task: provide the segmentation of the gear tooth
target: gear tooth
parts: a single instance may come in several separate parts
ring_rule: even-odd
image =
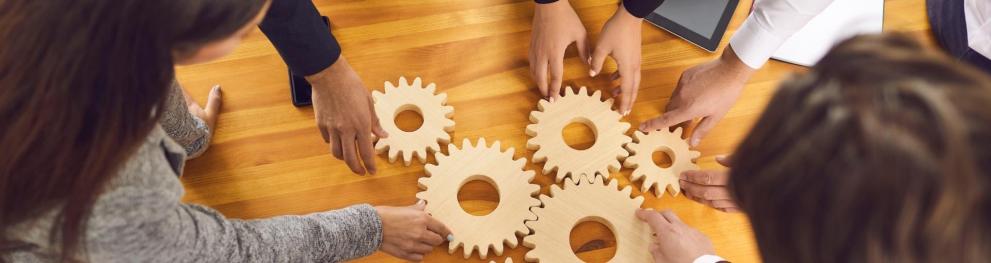
[[[680,185],[676,185],[672,184],[670,187],[669,191],[670,191],[672,196],[676,196],[680,194]]]
[[[374,145],[377,154],[380,154],[387,151],[389,147],[387,143],[384,142],[384,140],[378,140]]]
[[[643,196],[638,196],[632,199],[637,205],[638,206],[642,205],[644,201],[645,200]]]
[[[429,83],[425,88],[425,90],[431,93],[435,93],[436,91],[436,87],[435,83]],[[442,93],[440,94],[445,94],[445,98],[446,97],[446,93]]]
[[[437,142],[433,142],[433,144],[426,149],[419,149],[415,151],[414,152],[414,157],[415,155],[420,162],[421,163],[426,163],[427,150],[430,149],[438,149],[439,145],[438,146]]]
[[[538,109],[539,111],[543,111],[552,103],[545,99],[540,99],[542,100],[538,101]]]
[[[464,138],[462,141],[462,149],[472,149],[474,148],[472,144],[472,143],[469,138]]]
[[[504,245],[510,248],[516,248],[518,245],[518,240],[515,238],[504,239]],[[526,230],[524,230],[525,226],[521,228],[523,229],[518,229],[516,233],[520,234],[524,234]],[[499,251],[496,251],[498,256],[502,256],[503,252],[501,248]]]
[[[483,259],[487,258],[488,251],[488,247],[483,247],[478,245],[474,245],[474,249],[475,247],[478,251],[480,258]],[[467,259],[470,255],[470,253],[466,252],[466,256],[465,259]]]
[[[678,127],[671,133],[678,136],[679,138],[683,135],[683,131],[682,127]]]
[[[699,158],[701,155],[702,154],[698,151],[690,151],[690,156],[692,160],[692,162],[695,162],[695,159]]]
[[[531,249],[535,247],[534,238],[535,240],[534,235],[524,236],[522,244],[526,247]],[[529,255],[532,252],[527,252],[527,261],[534,262],[537,260]],[[528,227],[532,229],[532,227],[528,225]]]
[[[389,162],[391,163],[393,163],[397,160],[399,155],[399,151],[398,150],[394,148],[390,148],[388,151],[390,152],[388,154],[389,158]]]
[[[447,93],[440,93],[434,96],[439,100],[439,101],[441,105],[445,104],[446,103],[448,98]]]
[[[412,159],[414,151],[403,151],[402,153],[405,166],[410,166],[412,162]]]
[[[631,186],[627,186],[622,188],[621,192],[628,197],[631,196],[632,192],[632,188]]]
[[[601,101],[602,96],[602,92],[600,90],[596,90],[592,93],[591,97],[595,99],[597,101]]]
[[[495,150],[497,152],[502,153],[502,149],[501,142],[497,140],[495,141],[493,141],[492,145],[488,148],[491,148]]]
[[[477,142],[476,148],[480,148],[479,149],[483,148],[487,148],[488,146],[485,138],[480,136]]]
[[[419,188],[426,190],[430,184],[430,178],[428,177],[422,177],[417,180]],[[420,195],[418,192],[417,197],[420,197]],[[421,198],[419,199],[423,199],[425,198]]]
[[[449,254],[453,254],[459,247],[462,247],[463,243],[464,242],[450,242],[448,248],[448,252]]]
[[[399,86],[397,87],[407,86],[410,84],[404,76],[400,76],[399,81]]]
[[[415,77],[411,85],[413,87],[418,88],[422,88],[422,81],[420,77]]]
[[[573,178],[577,176],[573,174],[571,176],[564,179],[565,183],[565,185],[577,185],[581,182],[580,178],[576,180],[577,179]]]
[[[425,191],[422,191],[415,194],[416,198],[420,200],[424,200],[428,197],[427,196]],[[421,189],[423,189],[422,186]]]
[[[385,81],[384,86],[386,88],[385,91],[387,93],[391,90],[397,89],[398,87],[391,82],[389,81]],[[401,79],[402,81],[402,78]]]
[[[533,137],[534,137],[538,134],[537,129],[538,129],[538,125],[534,124],[530,124],[525,127],[525,133],[530,136]]]
[[[442,107],[444,114],[445,118],[447,118],[449,119],[453,117],[454,111],[454,107],[452,106],[446,106]],[[451,120],[451,125],[453,125],[453,120]]]
[[[381,97],[385,94],[377,90],[374,91],[372,91],[372,96],[373,102],[376,102],[381,101]]]
[[[581,86],[578,93],[575,94],[577,95],[588,95],[588,88],[585,86]]]

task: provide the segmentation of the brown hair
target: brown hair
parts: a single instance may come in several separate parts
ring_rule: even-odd
[[[154,109],[160,108],[174,74],[172,52],[229,36],[250,22],[262,9],[267,0],[45,0],[0,0],[0,116],[0,152],[0,226],[6,227],[27,220],[51,209],[59,208],[59,225],[52,233],[61,240],[62,260],[73,260],[76,253],[84,254],[85,223],[93,203],[103,186],[155,126],[158,118]],[[7,242],[9,237],[0,237],[0,248]]]
[[[843,42],[830,51],[810,72],[782,84],[755,126],[734,154],[730,187],[752,224],[763,259],[768,262],[975,262],[991,258],[991,115],[991,80],[980,73],[902,35],[859,36]]]

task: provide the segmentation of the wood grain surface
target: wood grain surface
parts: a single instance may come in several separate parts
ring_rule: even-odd
[[[416,181],[425,172],[418,162],[408,168],[398,163],[388,163],[385,155],[378,155],[379,174],[362,176],[352,174],[343,162],[333,158],[315,126],[312,108],[291,106],[286,67],[267,39],[259,31],[247,38],[235,53],[216,62],[179,68],[178,79],[202,103],[213,83],[224,87],[224,104],[213,144],[204,156],[189,162],[182,180],[186,188],[185,201],[210,206],[233,218],[259,218],[291,214],[303,214],[340,208],[359,203],[400,206],[415,203]],[[534,4],[529,0],[401,0],[349,1],[316,0],[320,12],[331,18],[334,33],[343,46],[344,54],[370,90],[382,90],[384,81],[396,81],[400,76],[417,77],[437,84],[438,90],[449,94],[448,104],[455,107],[453,142],[482,137],[516,149],[515,156],[530,158],[533,152],[525,150],[528,113],[536,108],[539,93],[529,74],[527,55]],[[639,97],[632,113],[623,120],[635,126],[660,114],[684,69],[713,58],[718,53],[708,53],[664,31],[645,23],[643,27],[643,74]],[[718,254],[734,262],[756,262],[761,261],[746,216],[719,212],[680,196],[656,196],[647,192],[644,207],[673,210],[688,224],[699,229],[712,239]],[[777,83],[791,74],[803,71],[801,67],[771,61],[750,80],[739,102],[697,148],[703,154],[698,163],[704,168],[719,169],[712,156],[731,153],[765,106]],[[884,30],[906,32],[932,44],[923,0],[887,0]],[[573,232],[571,246],[583,260],[605,262],[615,251],[615,238],[599,224],[581,224]],[[593,39],[617,6],[617,0],[572,0],[573,4]],[[614,86],[605,74],[591,79],[572,46],[565,60],[565,84],[608,90]],[[484,183],[467,185],[459,198],[470,213],[493,209],[498,197],[493,189]],[[721,48],[746,17],[752,1],[742,0],[735,14]],[[425,262],[462,262],[461,251],[448,255],[444,244],[428,256]],[[595,137],[586,130],[569,127],[563,132],[568,142],[590,144]],[[536,180],[546,194],[553,176],[539,174],[541,164],[528,163],[526,168],[538,172]],[[512,258],[516,262],[523,262],[524,247],[517,247],[494,259]],[[363,262],[395,262],[400,261],[381,252],[357,261]],[[397,118],[401,127],[415,126],[416,114],[403,114]],[[628,185],[630,169],[612,175]],[[608,62],[605,72],[613,72],[615,65]]]

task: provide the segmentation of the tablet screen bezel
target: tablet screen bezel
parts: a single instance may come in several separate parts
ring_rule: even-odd
[[[665,17],[659,15],[655,12],[651,12],[645,19],[650,23],[694,44],[710,52],[715,52],[725,34],[729,23],[739,3],[739,0],[728,0],[720,18],[716,28],[713,32],[712,38],[701,35]]]

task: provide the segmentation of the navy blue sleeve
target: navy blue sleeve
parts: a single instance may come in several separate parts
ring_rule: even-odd
[[[643,18],[650,14],[662,4],[664,0],[623,0],[623,5],[628,12],[638,18]],[[559,0],[534,0],[538,4],[542,4],[553,3]]]
[[[293,73],[302,76],[308,76],[319,72],[327,68],[337,60],[341,53],[341,48],[328,27],[323,21],[319,13],[311,0],[272,0],[270,9],[260,26],[261,31],[268,37]]]

